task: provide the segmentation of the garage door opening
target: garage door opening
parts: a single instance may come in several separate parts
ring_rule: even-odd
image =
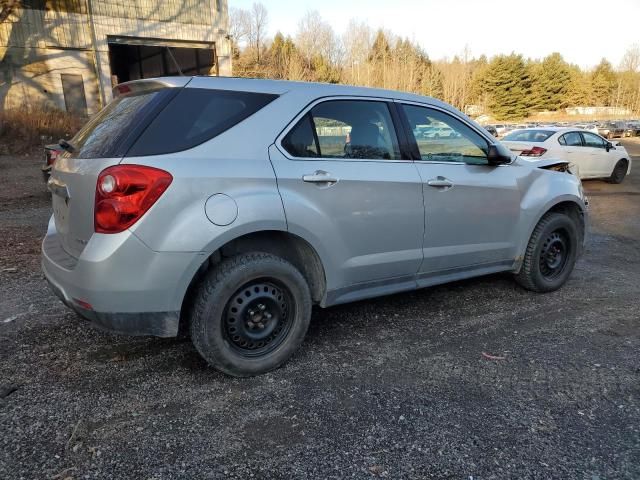
[[[195,48],[168,46],[155,46],[131,44],[109,43],[109,54],[112,84],[114,86],[120,83],[132,80],[164,76],[181,75],[216,75],[215,54],[215,45],[210,48]]]

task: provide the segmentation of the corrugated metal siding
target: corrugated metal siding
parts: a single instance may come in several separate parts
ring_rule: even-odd
[[[46,47],[75,48],[85,49],[91,47],[91,40],[87,16],[86,0],[47,0],[45,19],[45,26],[43,37]]]
[[[186,24],[205,25],[214,25],[214,2],[209,0],[102,0],[92,2],[93,14],[119,18],[138,19],[159,22],[174,22]]]
[[[33,47],[42,46],[42,36],[45,31],[44,22],[44,11],[37,9],[25,9],[19,8],[14,11],[7,20],[0,25],[0,46],[29,47]]]

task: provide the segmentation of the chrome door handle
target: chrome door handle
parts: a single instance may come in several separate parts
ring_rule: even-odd
[[[325,171],[319,170],[311,174],[303,175],[302,180],[308,183],[314,183],[333,184],[338,182],[338,179]]]
[[[451,181],[443,177],[438,176],[437,178],[428,180],[427,183],[430,186],[440,188],[445,188],[445,189],[453,187],[454,183]]]

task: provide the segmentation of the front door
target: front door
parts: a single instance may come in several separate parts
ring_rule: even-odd
[[[421,179],[414,163],[401,155],[395,126],[386,100],[322,100],[307,111],[287,133],[269,151],[283,202],[289,231],[315,242],[315,247],[325,253],[327,284],[328,291],[377,281],[407,283],[406,288],[415,287],[415,277],[422,259],[422,240],[424,229],[424,216]]]
[[[526,169],[512,165],[490,166],[487,160],[488,140],[473,128],[451,114],[440,109],[408,104],[403,104],[401,108],[409,123],[420,159],[416,163],[423,182],[425,213],[424,258],[420,271],[422,278],[475,269],[504,269],[513,264],[516,256],[516,227],[519,223],[521,197],[517,177],[527,175]],[[421,127],[447,125],[455,134],[437,139],[420,135]]]
[[[584,140],[584,146],[582,147],[585,153],[585,158],[588,158],[590,172],[592,176],[600,177],[603,176],[609,176],[614,168],[615,160],[612,159],[606,148],[607,142],[601,137],[592,133],[586,132],[582,132],[581,134]]]

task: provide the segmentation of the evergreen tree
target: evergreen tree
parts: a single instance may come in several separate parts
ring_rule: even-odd
[[[591,76],[588,74],[580,70],[579,66],[572,65],[569,67],[570,79],[566,95],[566,102],[567,106],[583,106],[593,104],[592,97],[592,93]]]
[[[591,81],[593,93],[593,102],[598,106],[605,106],[611,103],[612,96],[616,86],[616,75],[611,65],[607,60],[603,58],[600,63],[593,72],[591,76]]]
[[[532,79],[532,85],[530,101],[530,106],[536,110],[545,110],[556,111],[567,106],[567,93],[570,87],[571,78],[571,74],[569,66],[559,53],[553,53],[545,58],[541,63],[534,63],[530,64]]]
[[[512,54],[508,55],[500,55],[493,58],[487,68],[482,83],[489,98],[488,107],[498,119],[507,120],[524,118],[528,115],[528,101],[530,93],[530,76],[526,65],[521,55]]]

